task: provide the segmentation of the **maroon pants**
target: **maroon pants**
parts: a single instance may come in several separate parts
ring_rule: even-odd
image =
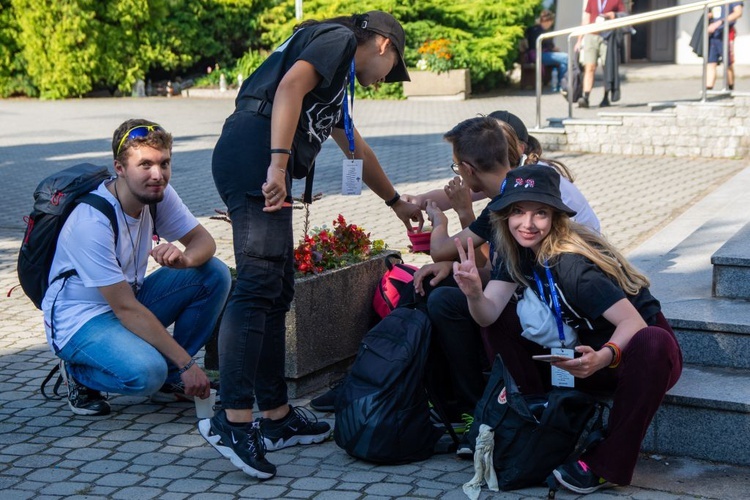
[[[584,379],[576,379],[576,388],[589,392],[610,394],[613,398],[613,406],[609,416],[607,438],[581,458],[596,474],[615,484],[624,485],[630,484],[642,442],[651,421],[668,390],[675,385],[680,376],[682,368],[682,355],[673,331],[663,315],[659,313],[655,324],[638,331],[623,351],[620,365],[614,369],[605,368]],[[546,349],[522,337],[517,317],[509,314],[501,316],[496,323],[481,332],[489,355],[499,354],[522,392],[528,394],[538,394],[550,389],[551,377],[549,364],[532,361],[531,355],[546,353]]]

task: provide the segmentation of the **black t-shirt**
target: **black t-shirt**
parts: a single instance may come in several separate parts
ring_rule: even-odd
[[[539,36],[545,32],[541,25],[537,24],[530,27],[526,30],[525,36],[527,40],[529,50],[536,50],[536,42]],[[547,52],[554,51],[554,42],[550,37],[542,41],[542,51]]]
[[[498,194],[488,203],[477,218],[469,225],[468,229],[481,238],[488,242],[492,242],[493,236],[493,228],[490,217],[491,211],[488,207],[502,195]]]
[[[321,23],[298,30],[272,53],[243,84],[238,94],[237,102],[248,97],[273,102],[278,85],[286,73],[296,61],[303,60],[311,64],[322,77],[321,82],[303,98],[302,110],[294,137],[292,162],[294,178],[302,178],[310,171],[323,142],[329,137],[334,126],[339,126],[343,119],[342,108],[350,66],[357,48],[356,39],[352,31],[342,25]]]
[[[636,296],[626,294],[615,281],[607,275],[590,260],[580,254],[564,253],[551,265],[551,271],[558,294],[563,320],[577,331],[582,342],[597,349],[609,340],[615,329],[614,325],[605,319],[602,314],[619,300],[626,298],[634,305],[646,323],[651,325],[655,323],[655,315],[661,311],[660,303],[652,296],[647,288],[642,288]],[[533,272],[534,269],[543,284],[546,303],[552,304],[548,280],[544,267],[536,265],[533,252],[526,250],[522,252],[521,267],[523,274],[530,283],[535,284]],[[494,266],[492,273],[492,279],[509,282],[513,282],[504,265]],[[538,293],[537,288],[534,284],[534,291]]]

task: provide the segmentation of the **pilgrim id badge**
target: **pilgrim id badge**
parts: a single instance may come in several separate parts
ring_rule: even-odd
[[[342,195],[360,195],[362,190],[362,182],[363,160],[359,159],[344,159],[343,162],[342,187]]]
[[[574,387],[574,376],[567,371],[551,365],[551,375],[552,379],[551,382],[553,386],[560,387]],[[552,348],[550,354],[572,358],[576,355],[574,349],[557,348]]]

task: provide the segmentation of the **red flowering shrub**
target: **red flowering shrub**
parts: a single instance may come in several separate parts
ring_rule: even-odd
[[[340,213],[333,223],[333,229],[324,228],[315,228],[311,234],[306,234],[294,251],[295,269],[299,275],[314,274],[366,260],[372,254],[379,253],[385,249],[385,245],[382,240],[370,241],[370,234],[354,224],[348,224]]]

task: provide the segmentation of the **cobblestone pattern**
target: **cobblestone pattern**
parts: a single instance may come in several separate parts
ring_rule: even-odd
[[[39,393],[39,383],[53,365],[53,356],[45,343],[40,314],[19,291],[0,300],[0,487],[2,498],[158,498],[162,499],[297,498],[335,499],[422,498],[465,499],[459,486],[473,475],[470,464],[443,454],[422,463],[388,467],[371,465],[348,457],[332,443],[273,452],[270,459],[279,466],[279,476],[262,484],[238,472],[199,437],[191,404],[154,405],[141,398],[112,396],[113,414],[105,418],[74,417],[63,401],[46,401]],[[23,217],[30,209],[32,191],[41,178],[58,169],[83,161],[109,165],[110,132],[124,119],[141,115],[158,121],[175,135],[173,186],[218,240],[218,256],[231,264],[231,229],[227,223],[208,219],[222,204],[210,178],[211,152],[232,103],[226,100],[149,99],[142,100],[0,101],[0,289],[5,291],[16,284],[15,261],[24,226]],[[660,157],[566,153],[558,156],[578,174],[577,183],[600,215],[605,233],[620,246],[629,249],[676,214],[746,164],[741,161],[696,160]],[[532,123],[533,107],[527,94],[454,102],[358,102],[354,118],[401,192],[419,192],[439,186],[449,177],[450,150],[441,135],[459,120],[497,109],[507,109]],[[407,250],[405,228],[369,190],[358,197],[339,196],[341,153],[327,143],[317,165],[316,188],[326,195],[312,207],[312,225],[329,224],[339,212],[397,249]],[[679,498],[675,495],[634,487],[620,488],[602,496],[637,498]],[[492,496],[496,498],[538,498],[547,493],[541,487]],[[559,97],[545,95],[545,104],[562,115],[565,103]],[[407,261],[421,263],[429,259],[422,255],[405,255]],[[301,218],[298,214],[294,230],[301,235]],[[332,415],[319,415],[331,422]],[[576,496],[560,493],[562,499]],[[308,404],[307,398],[294,403]]]

